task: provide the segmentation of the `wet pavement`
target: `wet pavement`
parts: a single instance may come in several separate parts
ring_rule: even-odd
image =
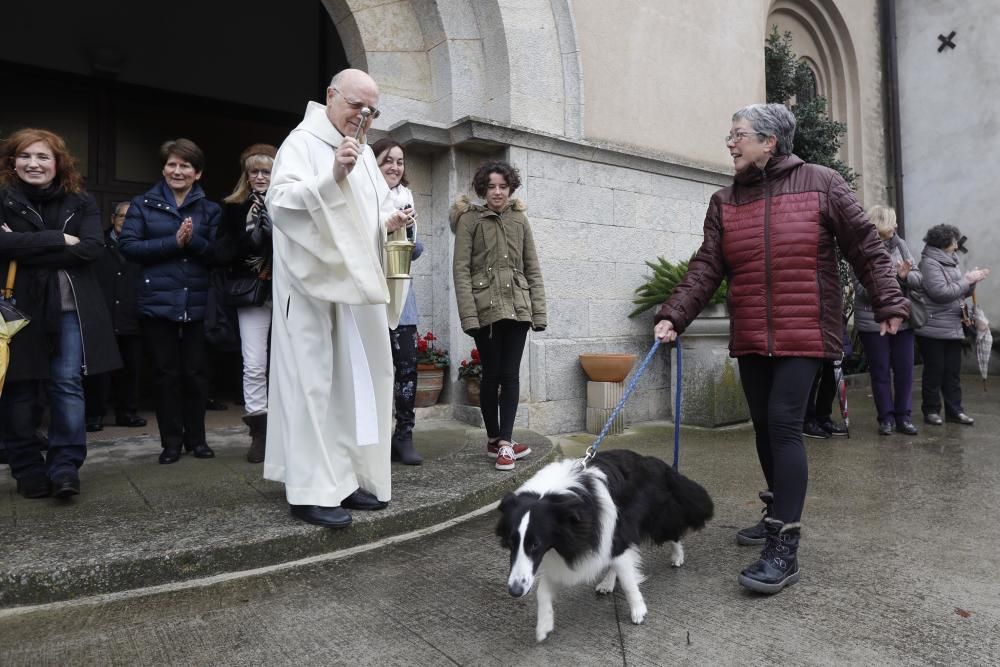
[[[804,516],[800,583],[771,598],[749,594],[736,584],[736,573],[756,556],[754,548],[735,545],[734,530],[756,521],[761,480],[748,427],[682,430],[680,471],[705,485],[715,500],[716,516],[703,531],[686,539],[686,564],[680,569],[669,568],[667,549],[647,548],[644,552],[646,623],[632,626],[621,592],[602,598],[585,585],[562,592],[555,601],[555,631],[543,645],[534,643],[535,595],[514,601],[505,590],[507,558],[493,535],[494,511],[437,532],[359,552],[334,552],[318,562],[259,571],[249,576],[190,583],[145,595],[126,593],[35,607],[0,610],[0,665],[111,664],[560,665],[768,664],[807,665],[871,664],[1000,665],[1000,436],[999,388],[983,393],[971,377],[965,381],[967,411],[977,419],[975,426],[921,426],[920,435],[879,437],[866,389],[851,389],[852,437],[807,441],[811,478]],[[606,447],[625,447],[671,459],[673,431],[669,424],[644,424],[608,440]],[[584,435],[556,439],[568,455],[579,455],[593,437]]]

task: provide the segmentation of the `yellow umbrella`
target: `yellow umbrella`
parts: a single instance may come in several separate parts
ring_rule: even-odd
[[[9,364],[9,351],[10,339],[28,324],[30,319],[13,306],[12,299],[14,280],[16,273],[16,262],[11,261],[9,266],[6,287],[0,291],[0,393],[1,395]]]

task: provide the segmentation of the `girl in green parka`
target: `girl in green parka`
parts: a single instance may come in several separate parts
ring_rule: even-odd
[[[475,339],[483,365],[480,406],[487,432],[487,452],[498,470],[513,470],[516,460],[527,456],[531,449],[511,439],[519,395],[519,368],[529,327],[535,331],[543,331],[547,324],[543,279],[524,203],[510,196],[521,185],[517,169],[502,161],[492,161],[480,166],[471,183],[477,195],[485,201],[485,205],[474,204],[466,197],[459,197],[451,208],[450,219],[455,238],[453,270],[456,296],[462,329]]]

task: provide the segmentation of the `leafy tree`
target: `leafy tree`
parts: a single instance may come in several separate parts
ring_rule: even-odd
[[[768,103],[782,103],[788,105],[796,119],[796,127],[793,152],[805,161],[829,167],[838,171],[852,188],[856,186],[857,174],[837,157],[843,136],[846,132],[846,124],[831,119],[827,113],[827,100],[815,94],[815,79],[808,65],[799,59],[791,48],[792,36],[791,32],[779,33],[776,25],[772,30],[766,41],[765,55],[766,98]]]

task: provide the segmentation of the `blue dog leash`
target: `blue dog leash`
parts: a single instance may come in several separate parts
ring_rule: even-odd
[[[619,414],[627,400],[634,391],[640,378],[651,362],[662,341],[656,339],[647,353],[615,408],[593,444],[588,447],[581,463],[584,468],[596,455],[598,448],[607,435],[610,428]],[[675,340],[677,355],[677,373],[675,407],[674,458],[673,466],[676,471],[678,467],[679,453],[681,387],[682,356],[679,337]]]

